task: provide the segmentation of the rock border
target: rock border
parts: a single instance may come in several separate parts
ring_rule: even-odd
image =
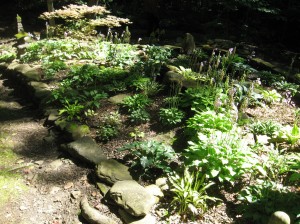
[[[73,157],[95,166],[95,172],[98,178],[97,184],[105,199],[110,203],[118,207],[119,215],[125,223],[140,224],[156,224],[156,218],[150,214],[152,208],[159,200],[163,196],[162,189],[158,184],[151,187],[143,187],[137,182],[133,180],[126,166],[115,160],[107,158],[100,147],[89,134],[89,127],[85,125],[79,125],[61,118],[59,115],[58,109],[50,107],[46,105],[47,100],[51,94],[51,88],[45,83],[40,80],[43,76],[43,72],[40,66],[32,66],[28,64],[21,64],[15,59],[12,63],[0,63],[0,70],[2,77],[12,82],[17,83],[17,88],[21,89],[23,93],[26,92],[23,96],[28,96],[29,100],[42,111],[43,115],[46,119],[46,124],[50,124],[59,129],[61,133],[69,137],[71,141],[61,145],[62,150],[66,152]],[[86,196],[83,196],[81,200],[81,214],[89,223],[114,224],[115,222],[89,205]],[[130,184],[136,187],[133,193],[129,187],[126,191],[125,186]],[[117,186],[124,186],[125,191],[121,189]],[[145,206],[145,202],[147,202],[146,209],[140,208]],[[118,192],[110,191],[118,188]]]

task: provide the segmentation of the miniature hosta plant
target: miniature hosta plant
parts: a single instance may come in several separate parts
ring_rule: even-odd
[[[128,150],[133,156],[131,168],[135,170],[143,168],[142,176],[156,176],[155,171],[151,174],[151,170],[155,169],[159,169],[164,173],[168,173],[172,170],[169,164],[177,158],[176,153],[172,147],[163,143],[152,140],[148,141],[139,141],[135,142],[125,145],[118,150],[121,151]]]
[[[172,108],[161,108],[159,112],[160,121],[165,125],[175,125],[181,122],[185,115],[184,112],[175,107],[170,107]]]
[[[207,204],[209,200],[215,202],[220,199],[213,197],[209,196],[206,191],[210,186],[214,184],[213,182],[206,182],[205,176],[199,171],[190,172],[186,167],[183,174],[174,173],[176,172],[168,174],[168,179],[170,183],[170,190],[173,194],[171,203],[171,207],[179,214],[185,216],[189,214],[196,215],[203,215],[209,206]]]
[[[133,80],[132,85],[138,91],[142,91],[143,93],[144,94],[148,96],[153,96],[160,92],[163,88],[163,85],[159,84],[158,82],[154,81],[149,78],[139,78],[135,80]]]
[[[299,142],[300,138],[300,131],[298,125],[295,123],[292,127],[288,125],[283,127],[277,132],[274,135],[271,140],[273,142],[285,142],[293,146],[294,145]]]
[[[65,116],[67,119],[68,120],[75,120],[73,119],[81,120],[81,116],[83,112],[84,108],[85,107],[76,101],[74,103],[70,103],[68,102],[70,101],[66,100],[63,106],[63,109],[59,110],[59,115]]]
[[[300,179],[295,178],[295,179],[290,177],[296,177],[298,172],[300,169],[300,155],[294,153],[280,152],[279,150],[275,149],[271,149],[270,151],[269,149],[267,156],[263,158],[263,164],[262,166],[265,171],[264,176],[270,180],[278,183],[282,183],[295,182],[295,183],[300,180]],[[286,174],[291,174],[289,175]]]
[[[130,114],[130,112],[135,111],[139,109],[143,109],[147,106],[150,105],[151,101],[146,95],[142,94],[135,94],[135,95],[124,98],[123,103],[122,101],[122,105]]]
[[[98,128],[97,133],[97,138],[101,141],[106,142],[117,136],[119,133],[120,127],[122,122],[120,114],[117,112],[110,112],[110,113],[104,116],[102,125]]]
[[[4,50],[0,52],[0,62],[10,62],[16,58],[16,54],[14,50],[12,49],[8,50]]]
[[[276,103],[281,101],[282,97],[275,89],[271,90],[262,90],[261,93],[265,102],[268,104],[271,104]]]
[[[42,67],[44,71],[46,78],[53,78],[58,71],[63,70],[67,68],[67,66],[64,62],[59,60],[56,60],[52,62],[44,62],[42,65]]]
[[[129,118],[132,123],[134,123],[139,124],[148,122],[150,119],[150,114],[144,109],[138,109],[133,111],[129,114]]]
[[[181,106],[186,107],[191,107],[197,110],[201,111],[209,109],[214,109],[215,104],[217,96],[221,94],[222,90],[221,89],[209,86],[203,86],[205,87],[189,88],[182,94]]]
[[[253,123],[249,126],[250,130],[253,134],[256,142],[257,142],[257,135],[266,135],[270,137],[274,136],[282,127],[280,124],[274,122],[269,120],[270,121],[263,121],[265,122],[259,121]]]

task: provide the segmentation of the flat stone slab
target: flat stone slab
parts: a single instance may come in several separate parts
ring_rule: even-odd
[[[63,148],[70,154],[74,157],[85,161],[93,164],[97,164],[104,160],[108,159],[107,158],[102,150],[91,137],[87,136],[83,136],[85,137],[80,138],[77,140],[68,144],[64,147]]]
[[[99,179],[111,185],[117,182],[117,181],[126,180],[132,180],[132,176],[131,176],[129,171],[129,167],[126,166],[113,159],[108,159],[110,160],[105,160],[100,162],[97,166],[96,171],[96,173]]]
[[[126,180],[122,181],[119,181],[114,184],[110,190],[109,193],[110,198],[117,204],[121,207],[128,213],[133,216],[138,217],[143,217],[150,213],[151,208],[155,204],[155,200],[153,196],[142,186],[135,181],[131,180]]]
[[[119,94],[114,96],[113,96],[108,99],[108,101],[114,104],[121,104],[126,97],[131,96],[127,94]]]

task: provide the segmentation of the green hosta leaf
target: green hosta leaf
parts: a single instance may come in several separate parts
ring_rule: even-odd
[[[152,162],[149,160],[148,159],[148,158],[144,156],[140,158],[140,163],[144,169],[145,168],[149,166],[148,165]]]
[[[292,182],[300,181],[300,173],[294,173],[290,176],[289,181]]]
[[[256,165],[257,170],[264,176],[267,176],[267,172],[266,171],[262,166],[258,165],[257,167]]]
[[[228,159],[222,159],[221,161],[223,165],[229,164],[227,163],[229,162]]]
[[[210,172],[212,177],[216,177],[219,173],[221,171],[215,170],[211,170]]]
[[[291,134],[295,136],[299,136],[299,134],[300,132],[298,127],[296,123],[295,123],[292,129],[292,130]]]

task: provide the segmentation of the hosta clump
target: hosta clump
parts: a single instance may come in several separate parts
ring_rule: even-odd
[[[265,102],[270,105],[271,104],[278,102],[280,102],[282,98],[282,96],[274,89],[272,90],[262,90],[261,93]]]
[[[299,155],[295,153],[288,153],[280,151],[276,149],[270,149],[267,154],[267,156],[263,157],[262,168],[261,173],[270,180],[274,181],[275,182],[281,182],[286,183],[288,182],[292,183],[296,183],[300,181],[299,170],[300,172],[300,155]]]
[[[209,109],[214,109],[216,101],[217,98],[220,98],[220,105],[216,105],[218,106],[222,106],[223,102],[222,97],[218,97],[218,96],[222,95],[222,89],[217,88],[209,86],[203,86],[205,87],[200,86],[202,87],[192,88],[188,88],[182,95],[182,100],[180,105],[184,107],[191,107],[197,110],[201,111]]]
[[[150,105],[151,101],[146,95],[142,94],[135,94],[135,95],[124,98],[123,102],[122,103],[122,107],[126,109],[129,113],[133,111],[140,110],[138,109],[143,109],[147,106]]]
[[[270,121],[258,121],[254,123],[252,123],[249,127],[251,132],[255,135],[266,135],[270,137],[274,136],[275,133],[279,131],[282,127],[281,125],[275,122],[268,120]]]
[[[1,50],[3,50],[0,53],[0,62],[9,62],[13,61],[16,57],[16,52],[12,49],[5,51],[7,50],[4,50],[0,49]]]
[[[273,135],[271,141],[274,142],[285,142],[293,146],[294,145],[299,142],[300,138],[300,130],[297,124],[295,123],[292,127],[288,125],[281,128],[279,131],[275,132],[274,137]]]
[[[62,39],[58,40],[50,39],[42,40],[30,43],[26,50],[25,54],[21,55],[20,62],[30,62],[42,60],[43,61],[67,60],[74,59],[74,58],[79,59],[92,59],[98,56],[94,49],[96,47],[96,43],[90,43],[88,44],[85,42],[72,39]]]
[[[290,96],[294,96],[298,91],[299,87],[299,85],[292,83],[290,83],[286,81],[279,81],[274,83],[273,82],[273,86],[277,89],[282,91],[288,94],[290,94]]]
[[[58,71],[63,70],[67,68],[67,66],[64,62],[59,60],[54,60],[56,61],[48,62],[44,62],[42,65],[42,67],[44,71],[46,78],[53,78],[56,74]]]
[[[83,102],[87,108],[93,108],[91,109],[98,108],[99,108],[101,104],[100,103],[101,100],[107,98],[108,96],[109,95],[104,92],[100,92],[97,90],[94,89],[90,90],[84,90],[81,96],[80,95],[81,102]]]
[[[170,107],[172,108],[161,108],[159,112],[160,121],[165,125],[175,125],[181,122],[185,115],[184,112],[175,107]]]
[[[149,78],[139,78],[137,79],[132,81],[132,86],[138,91],[142,91],[143,93],[144,94],[148,96],[153,96],[160,92],[163,88],[163,85],[159,84],[158,82],[154,81]]]
[[[221,182],[229,182],[233,184],[242,177],[242,175],[249,172],[258,162],[254,153],[251,152],[249,147],[241,140],[238,129],[234,129],[229,132],[212,131],[208,134],[204,134],[198,131],[198,139],[194,141],[189,141],[189,146],[184,154],[186,165],[191,166],[199,167],[206,176],[211,179],[216,179]]]
[[[212,110],[206,110],[208,111],[200,112],[196,112],[196,114],[187,121],[187,133],[192,136],[198,135],[196,134],[200,132],[203,133],[210,133],[211,131],[218,130],[224,132],[228,132],[233,129],[232,119],[231,119],[229,114],[219,113],[216,112]]]
[[[81,115],[83,114],[84,106],[77,101],[77,99],[74,103],[70,103],[68,100],[64,100],[66,101],[63,104],[63,108],[59,110],[59,115],[66,117],[67,120],[71,121],[75,119],[80,120],[81,120]]]
[[[108,141],[115,137],[119,134],[119,132],[121,125],[121,117],[119,113],[117,112],[112,112],[107,115],[103,117],[102,125],[99,128],[97,132],[97,139],[100,139],[98,140],[106,142]]]
[[[291,192],[287,187],[283,187],[281,184],[275,183],[271,181],[263,181],[259,180],[255,185],[251,185],[242,190],[238,197],[238,199],[243,203],[239,205],[239,212],[241,213],[245,223],[251,222],[256,223],[268,223],[268,220],[274,211],[283,211],[285,212],[295,219],[299,213],[299,207],[300,195],[296,192]]]
[[[214,184],[213,182],[206,182],[205,174],[204,176],[200,171],[196,171],[190,172],[186,167],[183,174],[174,173],[176,172],[168,174],[168,179],[170,183],[170,190],[173,194],[171,203],[171,207],[179,214],[185,216],[190,214],[195,215],[202,215],[207,210],[208,206],[208,201],[215,201],[220,200],[214,197],[209,196],[206,191],[210,186]]]
[[[271,86],[278,82],[280,82],[285,80],[284,76],[283,76],[279,74],[275,74],[271,72],[267,71],[260,71],[258,74],[261,80],[264,85]]]
[[[157,46],[151,46],[147,45],[143,50],[144,50],[145,55],[142,56],[141,60],[136,63],[133,69],[133,71],[142,73],[142,74],[151,78],[155,81],[156,77],[160,75],[160,71],[163,64],[167,62],[171,55],[171,50],[163,47]]]
[[[142,109],[138,109],[133,111],[132,111],[129,116],[130,121],[133,123],[139,124],[141,123],[145,123],[149,121],[150,119],[150,115],[146,110]]]
[[[147,177],[152,177],[158,174],[157,169],[164,173],[168,173],[172,171],[171,166],[170,168],[170,163],[176,159],[176,153],[172,147],[163,143],[152,140],[148,141],[139,141],[128,144],[119,149],[120,151],[129,150],[133,157],[131,167],[133,170],[137,170],[143,174],[140,175]],[[142,172],[141,170],[142,167]]]

